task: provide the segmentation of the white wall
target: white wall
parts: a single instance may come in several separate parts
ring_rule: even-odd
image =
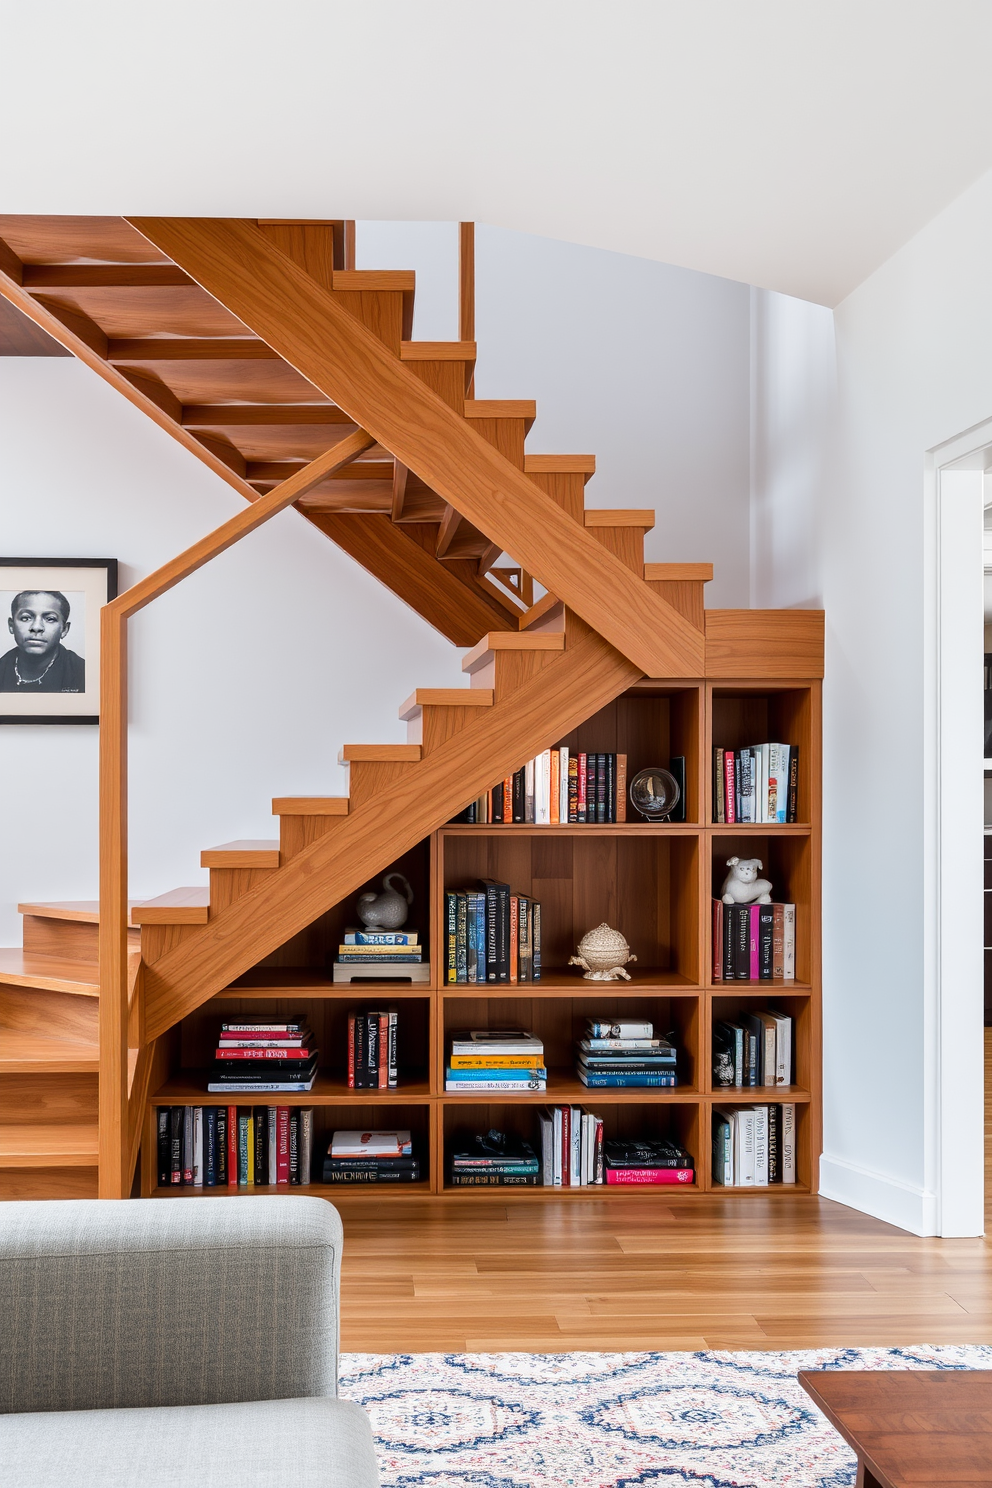
[[[954,1078],[969,1095],[970,1116],[953,1135],[968,1158],[967,1194],[953,1196],[958,1219],[941,1219],[940,1094],[934,1083],[938,1021],[935,936],[936,730],[936,507],[925,477],[926,451],[992,416],[992,282],[987,269],[992,226],[992,177],[986,177],[932,222],[836,309],[834,349],[822,310],[770,295],[762,310],[766,361],[759,382],[777,388],[816,448],[823,448],[825,428],[834,454],[818,480],[805,464],[793,486],[795,500],[781,499],[796,447],[788,416],[762,419],[755,513],[768,528],[773,562],[755,564],[755,602],[775,604],[821,599],[827,614],[824,762],[824,1193],[919,1232],[974,1232],[981,1227],[981,985],[970,987],[954,1041]],[[945,824],[977,839],[981,794],[975,777],[976,820]],[[836,409],[830,407],[836,355]],[[970,931],[980,946],[980,921]],[[977,623],[981,590],[975,581]]]
[[[273,835],[272,795],[345,792],[348,780],[335,762],[341,743],[403,740],[396,707],[416,686],[461,685],[460,654],[306,521],[289,511],[185,582],[132,622],[131,715],[131,893],[140,898],[207,879],[199,867],[200,848],[236,838]],[[651,557],[718,561],[708,603],[747,604],[747,425],[748,291],[744,286],[619,255],[500,232],[479,230],[479,396],[538,397],[539,419],[530,441],[535,450],[597,453],[601,469],[590,490],[590,505],[657,505],[673,535],[652,534]],[[0,503],[0,544],[9,555],[117,556],[128,585],[241,508],[240,498],[82,365],[66,360],[0,358],[0,440],[6,467]],[[19,940],[18,900],[97,896],[97,730],[76,726],[0,728],[0,945]],[[356,253],[362,267],[414,267],[418,274],[417,337],[453,340],[457,334],[457,235],[452,223],[360,223]]]

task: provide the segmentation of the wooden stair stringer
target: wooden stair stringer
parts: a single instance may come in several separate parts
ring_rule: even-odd
[[[400,779],[337,822],[335,830],[310,843],[262,883],[200,927],[188,927],[187,938],[144,967],[144,1039],[150,1042],[168,1029],[447,821],[474,797],[614,699],[644,674],[593,630],[571,617],[568,647],[507,698],[477,712],[481,716],[404,773]]]
[[[250,220],[135,217],[125,219],[302,375],[357,422],[486,537],[508,551],[547,589],[553,592],[647,676],[697,676],[703,674],[702,636],[680,613],[581,527],[414,374],[291,258],[278,250]]]

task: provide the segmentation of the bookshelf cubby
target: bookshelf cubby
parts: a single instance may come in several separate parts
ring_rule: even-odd
[[[322,1056],[315,1086],[308,1094],[256,1097],[254,1102],[313,1106],[315,1173],[334,1127],[410,1126],[424,1165],[421,1183],[375,1186],[375,1200],[386,1204],[449,1195],[451,1202],[611,1199],[618,1194],[669,1204],[714,1191],[735,1199],[815,1191],[820,1140],[820,680],[782,675],[678,682],[644,679],[552,746],[627,753],[629,782],[638,769],[683,755],[686,762],[686,821],[653,825],[635,818],[612,825],[444,825],[390,866],[408,877],[416,895],[407,928],[417,929],[431,963],[431,983],[334,984],[330,968],[341,933],[355,921],[353,894],[188,1017],[159,1041],[159,1078],[152,1079],[142,1150],[142,1193],[181,1196],[229,1190],[156,1189],[155,1110],[160,1105],[228,1103],[206,1093],[206,1069],[219,1021],[235,1014],[307,1012]],[[686,1187],[454,1188],[447,1181],[446,1155],[456,1137],[496,1127],[535,1140],[537,1108],[574,1103],[603,1117],[606,1136],[671,1136],[695,1156],[696,1182]],[[445,984],[443,958],[444,890],[474,887],[484,877],[500,879],[542,905],[542,980],[523,984]],[[796,903],[796,980],[725,982],[712,978],[712,904],[732,855],[761,858],[775,898]],[[784,1100],[796,1104],[798,1183],[766,1189],[720,1187],[712,1182],[712,1109]],[[713,813],[713,748],[739,746],[773,739],[800,747],[798,823],[718,826]],[[652,1020],[659,1035],[673,1034],[679,1051],[677,1088],[588,1091],[575,1076],[574,1045],[592,1014]],[[449,1036],[458,1028],[526,1026],[544,1040],[549,1074],[547,1092],[493,1098],[443,1092]],[[794,1018],[794,1083],[791,1087],[713,1088],[712,1023],[740,1011],[776,1007]],[[399,1087],[390,1091],[348,1090],[346,1083],[347,1012],[386,1005],[399,1008]],[[605,920],[625,935],[638,959],[629,965],[630,982],[592,983],[567,963],[583,933]],[[370,1190],[313,1182],[306,1191],[345,1201]],[[381,873],[366,886],[379,890]]]

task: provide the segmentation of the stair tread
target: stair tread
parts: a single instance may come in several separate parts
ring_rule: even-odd
[[[713,580],[714,565],[710,563],[644,563],[644,577],[645,581],[676,582],[709,582]]]
[[[201,852],[201,866],[211,868],[230,868],[259,867],[276,868],[280,866],[280,846],[278,840],[262,839],[244,839],[221,844]]]
[[[98,1161],[98,1131],[96,1122],[88,1123],[0,1125],[0,1168],[25,1167],[92,1166]]]
[[[488,707],[494,704],[494,696],[491,689],[470,689],[419,688],[400,706],[399,715],[400,720],[408,720],[425,706],[446,707]]]
[[[542,454],[528,454],[524,460],[524,474],[553,473],[572,473],[590,475],[595,473],[596,465],[596,456],[586,454],[564,455]]]
[[[656,516],[654,509],[587,509],[584,513],[584,524],[587,528],[620,527],[632,527],[647,530],[654,528]]]
[[[19,914],[85,923],[99,923],[99,900],[86,900],[84,901],[51,901],[18,903],[17,910]],[[141,901],[129,901],[129,922],[132,926],[135,922],[130,917],[130,911]]]
[[[427,342],[412,341],[401,343],[401,361],[475,361],[477,353],[476,342]]]
[[[188,886],[175,889],[140,904],[131,912],[135,923],[202,924],[207,922],[209,911],[209,888],[202,886]]]
[[[565,632],[492,632],[485,636],[467,653],[462,662],[462,671],[473,672],[480,668],[489,654],[498,651],[560,651],[565,649]]]
[[[94,963],[82,960],[40,955],[14,947],[0,949],[0,983],[93,996],[98,995],[99,987],[98,969]]]
[[[0,1028],[0,1073],[64,1073],[97,1072],[99,1067],[99,1050],[96,1042],[44,1036],[35,1032],[9,1028]]]
[[[345,763],[366,761],[395,763],[410,762],[419,762],[422,756],[421,746],[406,744],[387,744],[383,745],[344,745],[339,754],[339,763]]]
[[[321,797],[303,796],[272,798],[272,815],[306,815],[347,816],[349,809],[349,797]]]

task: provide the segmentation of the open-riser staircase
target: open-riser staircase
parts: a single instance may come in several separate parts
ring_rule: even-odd
[[[156,1042],[181,1020],[408,851],[484,791],[642,678],[704,676],[703,565],[644,565],[643,543],[653,512],[586,509],[583,490],[595,467],[591,456],[527,456],[524,440],[537,412],[531,402],[483,402],[466,396],[475,365],[475,344],[410,341],[414,284],[411,274],[362,273],[345,264],[343,225],[161,219],[0,218],[0,289],[250,501],[301,481],[347,435],[356,435],[355,456],[295,501],[302,513],[455,643],[467,647],[465,689],[415,691],[399,711],[408,728],[407,745],[347,745],[348,795],[272,802],[280,833],[272,842],[231,843],[202,852],[210,889],[179,889],[132,908],[128,942],[128,1069],[117,1076],[98,1039],[97,906],[28,906],[24,952],[0,952],[0,1073],[7,1097],[0,1136],[0,1168],[10,1195],[81,1192],[94,1185],[99,1152],[102,1193],[129,1192],[147,1091],[156,1071]],[[106,1161],[109,1125],[118,1125],[116,1160]],[[533,605],[526,590],[535,578],[547,592]],[[103,1080],[98,1132],[97,1071]]]

